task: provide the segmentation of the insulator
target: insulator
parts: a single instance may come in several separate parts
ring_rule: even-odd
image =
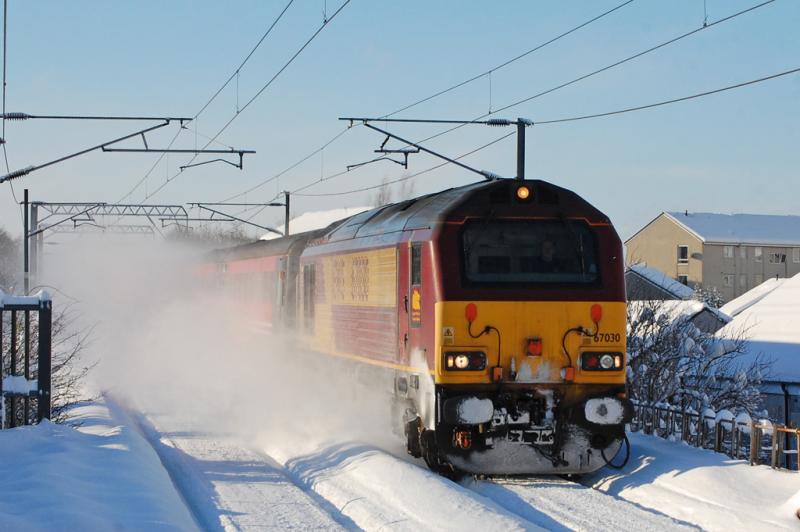
[[[493,119],[489,119],[486,123],[491,127],[507,126],[511,125],[511,121],[507,119],[497,118]]]
[[[25,113],[17,112],[9,112],[11,113],[6,113],[3,115],[6,120],[25,120],[30,118],[31,116]]]
[[[495,173],[488,171],[483,170],[479,172],[488,179],[493,180],[498,180],[503,178],[499,175]]]
[[[0,178],[0,183],[7,181],[24,176],[36,168],[33,166],[28,167],[14,171]]]

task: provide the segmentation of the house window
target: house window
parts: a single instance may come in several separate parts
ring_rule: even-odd
[[[678,275],[678,280],[681,284],[689,286],[688,285],[688,275]]]
[[[760,285],[763,281],[763,275],[761,274],[755,274],[754,277],[754,286]]]
[[[688,245],[678,245],[678,264],[688,264]]]
[[[769,263],[772,264],[782,264],[786,262],[786,254],[782,253],[770,253],[769,256]]]
[[[742,259],[746,259],[747,257],[747,252],[746,247],[742,246],[740,248],[740,258]]]
[[[755,247],[754,250],[754,254],[755,262],[761,262],[762,260],[762,248],[760,247]]]
[[[743,274],[742,274],[740,275],[739,276],[739,287],[745,289],[747,286],[747,276]]]
[[[732,287],[734,283],[734,275],[730,274],[725,274],[721,277],[723,277],[723,282],[724,286],[728,287]]]
[[[733,246],[725,245],[727,246],[723,246],[723,254],[724,258],[733,258],[734,256],[734,246]]]
[[[793,263],[800,263],[800,248],[793,248],[792,251],[792,259]]]

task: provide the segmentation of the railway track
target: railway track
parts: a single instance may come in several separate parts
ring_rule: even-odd
[[[455,483],[431,472],[421,464],[369,445],[350,442],[321,446],[312,452],[300,452],[289,441],[276,441],[265,448],[254,449],[225,435],[196,432],[166,416],[138,416],[139,426],[161,459],[201,530],[297,529],[310,530],[460,530],[469,529],[512,530],[689,530],[698,528],[577,483],[556,478],[465,480]]]
[[[668,516],[609,495],[575,482],[555,477],[520,478],[480,480],[466,480],[461,484],[493,501],[507,510],[549,530],[564,530],[610,532],[622,530],[652,531],[671,530],[699,530],[698,526],[676,520]]]

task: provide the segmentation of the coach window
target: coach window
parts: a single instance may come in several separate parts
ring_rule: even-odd
[[[305,329],[309,332],[313,332],[314,324],[315,276],[315,264],[304,265],[303,274],[303,300],[304,322]]]
[[[411,286],[419,286],[421,283],[421,243],[414,243],[411,247]]]
[[[410,273],[409,308],[409,324],[411,328],[421,328],[422,316],[421,272],[421,243],[413,243],[411,246],[410,260],[411,264]]]

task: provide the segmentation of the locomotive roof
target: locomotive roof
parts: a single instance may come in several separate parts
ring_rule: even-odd
[[[303,246],[430,228],[446,220],[458,220],[468,216],[497,213],[513,206],[515,190],[522,182],[509,179],[485,181],[449,189],[369,210],[335,222],[324,228],[270,240],[265,240],[213,252],[213,259],[218,260],[242,259],[269,255],[283,255]],[[549,217],[583,217],[592,222],[608,223],[608,218],[574,192],[541,180],[525,180],[525,184],[533,189],[533,200],[529,203],[538,215]]]
[[[500,214],[506,207],[516,203],[514,197],[516,188],[524,182],[508,179],[486,181],[449,189],[370,210],[355,215],[325,230],[323,238],[316,240],[321,243],[421,229],[428,229],[447,220],[460,220],[467,216],[489,213]],[[574,192],[540,180],[525,180],[525,184],[533,189],[533,200],[529,203],[536,213],[542,216],[584,217],[592,222],[608,223],[608,218]]]

